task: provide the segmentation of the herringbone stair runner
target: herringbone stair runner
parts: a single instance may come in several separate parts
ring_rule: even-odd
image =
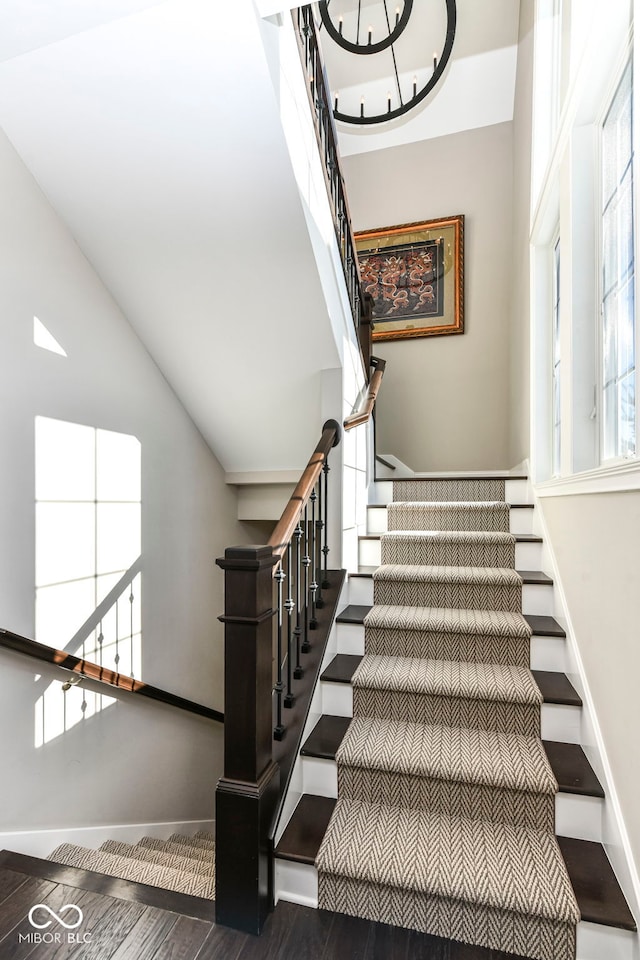
[[[201,832],[193,836],[175,834],[165,841],[149,837],[143,838],[134,845],[110,840],[103,843],[99,850],[63,843],[47,858],[51,861],[173,891],[211,900],[215,899],[215,845],[213,834]]]
[[[575,930],[580,914],[554,833],[556,782],[540,740],[541,695],[529,669],[530,628],[522,616],[522,580],[514,570],[515,540],[511,534],[503,480],[394,481],[394,499],[418,500],[428,494],[430,502],[395,502],[388,507],[389,533],[382,536],[382,565],[374,575],[374,606],[365,619],[365,654],[353,677],[353,719],[338,752],[338,802],[317,857],[320,907],[540,960],[572,960],[575,956]]]

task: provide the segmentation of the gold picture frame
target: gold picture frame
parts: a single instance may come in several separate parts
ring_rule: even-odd
[[[373,341],[391,340],[464,333],[464,214],[447,218],[424,221],[358,232],[355,237],[363,289],[373,297]]]

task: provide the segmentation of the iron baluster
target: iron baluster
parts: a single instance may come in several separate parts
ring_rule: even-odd
[[[294,679],[301,679],[304,674],[300,659],[301,653],[301,637],[302,633],[301,620],[301,552],[300,548],[302,535],[302,528],[299,520],[294,534],[295,540],[295,575],[296,579],[295,583],[296,601],[296,621],[293,633],[296,658],[294,674]]]
[[[317,585],[316,608],[321,610],[324,606],[324,600],[322,596],[322,552],[323,514],[323,493],[322,478],[318,478],[318,517],[316,521],[316,579]]]
[[[279,741],[282,740],[285,734],[285,728],[282,722],[282,705],[284,686],[283,682],[282,663],[282,638],[283,616],[283,582],[285,578],[285,574],[281,563],[275,575],[277,586],[277,677],[274,689],[276,697],[276,723],[274,731],[274,738]]]
[[[316,510],[317,494],[315,486],[310,497],[312,507],[311,530],[311,552],[312,572],[311,570],[312,581],[310,586],[311,596],[311,619],[309,625],[310,629],[316,629],[318,625],[316,613],[317,601],[318,580],[317,549]]]
[[[293,693],[293,644],[292,615],[295,604],[291,591],[291,542],[287,546],[287,598],[285,602],[285,608],[287,612],[287,691],[284,700],[285,709],[293,707],[295,700]]]
[[[328,474],[330,469],[328,463],[328,459],[326,459],[323,467],[324,487],[324,520],[323,524],[324,530],[324,544],[322,550],[324,561],[324,573],[322,581],[322,589],[328,589],[330,585],[328,578],[328,555],[330,551],[328,543]]]
[[[304,571],[303,578],[304,618],[304,635],[301,649],[303,653],[308,653],[311,648],[308,632],[309,630],[309,569],[311,562],[309,554],[308,508],[305,504],[303,519],[304,538],[303,545],[303,550],[304,554],[302,562]]]

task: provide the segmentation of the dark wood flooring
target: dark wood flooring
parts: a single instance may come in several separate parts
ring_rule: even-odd
[[[448,941],[385,925],[285,903],[279,903],[259,938],[217,926],[210,921],[182,915],[131,899],[124,899],[33,876],[2,867],[0,871],[0,960],[169,960],[519,960],[514,956]],[[77,929],[68,932],[41,907],[34,915],[35,922],[43,924],[51,918],[51,926],[38,932],[29,922],[29,911],[37,904],[43,904],[56,914],[67,904],[76,904],[83,911],[83,921]],[[77,914],[68,912],[61,914],[71,922]]]

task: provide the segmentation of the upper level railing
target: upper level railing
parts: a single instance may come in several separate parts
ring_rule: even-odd
[[[303,67],[307,78],[307,90],[329,199],[332,211],[335,231],[354,323],[362,349],[365,369],[368,370],[370,355],[369,343],[371,316],[370,305],[362,287],[355,241],[340,161],[330,95],[315,22],[311,6],[306,4],[292,12],[294,27],[298,40]]]

